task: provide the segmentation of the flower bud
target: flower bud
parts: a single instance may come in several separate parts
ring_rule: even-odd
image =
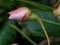
[[[60,3],[57,8],[53,11],[54,15],[58,17],[59,16],[60,18]]]
[[[16,43],[12,43],[14,44],[10,44],[13,45],[19,45]]]
[[[31,13],[29,9],[25,7],[20,7],[22,8],[19,8],[10,12],[9,13],[10,17],[9,15],[9,19],[13,20],[14,19],[19,21],[23,21],[28,20],[26,19],[30,16],[30,12]]]

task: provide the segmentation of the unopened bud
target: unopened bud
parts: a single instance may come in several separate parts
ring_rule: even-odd
[[[30,16],[30,12],[31,13],[29,9],[25,7],[20,7],[22,8],[19,8],[10,12],[9,13],[10,17],[9,15],[9,19],[13,20],[14,19],[19,21],[23,21],[28,20],[26,19]]]

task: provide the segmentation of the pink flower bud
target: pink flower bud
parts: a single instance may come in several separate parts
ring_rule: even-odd
[[[13,45],[19,45],[16,43],[12,43],[14,44],[10,44]]]
[[[10,14],[9,19],[13,20],[14,19],[20,21],[28,20],[26,19],[30,16],[30,12],[31,13],[29,9],[25,7],[20,7],[22,8],[19,8],[13,11],[9,12],[9,16]]]
[[[60,3],[58,6],[54,11],[55,16],[59,16],[60,14]]]

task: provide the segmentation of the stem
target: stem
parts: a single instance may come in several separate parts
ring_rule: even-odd
[[[60,1],[60,0],[58,0],[56,4],[55,3],[55,7],[59,5]]]
[[[50,41],[46,30],[43,24],[41,19],[39,18],[41,17],[36,16],[36,17],[42,28],[46,36],[48,43],[48,45],[50,45]]]
[[[58,22],[51,21],[44,19],[41,18],[42,21],[52,24],[59,26],[60,26],[60,23],[56,23]]]
[[[22,35],[31,43],[34,45],[37,45],[35,42],[22,32],[19,28],[12,24],[11,23],[11,27],[13,27],[15,29]]]
[[[60,23],[59,23],[52,21],[47,20],[42,18],[39,18],[43,21],[54,25],[60,26]],[[36,20],[36,15],[35,14],[31,14],[28,19],[27,21]]]

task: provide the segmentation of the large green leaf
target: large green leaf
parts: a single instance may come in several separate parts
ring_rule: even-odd
[[[6,9],[7,10],[11,10],[16,8],[21,5],[22,5],[19,1],[15,1],[7,0],[0,0],[0,7]]]
[[[38,0],[40,1],[36,0],[30,0],[38,3],[41,3],[45,5],[48,5],[49,4],[49,0]]]
[[[2,30],[0,34],[0,45],[10,45],[13,41],[14,43],[14,41],[16,37],[16,32],[13,28],[12,29],[10,25],[12,22],[11,21],[7,21]]]
[[[53,8],[48,6],[46,6],[42,4],[36,2],[30,1],[24,0],[26,1],[22,0],[19,0],[21,1],[33,6],[39,9],[40,10],[51,11],[52,11]]]
[[[37,20],[34,20],[26,22],[23,24],[25,26],[27,30],[29,30],[32,35],[37,36],[45,36],[45,35],[38,21]],[[49,36],[53,36],[60,37],[60,34],[59,36],[60,32],[60,25],[56,25],[45,21],[43,21],[45,27],[47,31]],[[32,12],[34,13],[40,17],[45,20],[52,21],[58,23],[60,23],[60,20],[59,20],[54,16],[52,12],[43,11],[39,11],[35,10]]]
[[[16,31],[9,25],[12,24],[14,23],[15,25],[15,21],[12,21],[8,20],[8,16],[6,11],[5,13],[5,10],[1,9],[0,12],[0,21],[1,19],[0,24],[0,45],[10,45],[13,41],[14,43],[14,41],[16,37]]]

